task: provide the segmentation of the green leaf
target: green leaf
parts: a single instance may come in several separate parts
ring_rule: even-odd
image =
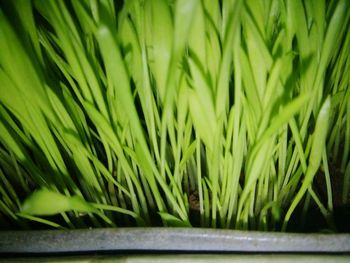
[[[73,210],[80,212],[92,212],[96,211],[94,208],[78,196],[68,197],[59,193],[55,192],[49,190],[44,188],[35,192],[25,200],[22,206],[21,213],[31,215],[37,215],[41,216],[48,215],[53,215]]]

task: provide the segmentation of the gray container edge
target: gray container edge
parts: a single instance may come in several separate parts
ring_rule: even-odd
[[[147,228],[112,228],[72,230],[48,230],[26,231],[0,231],[0,254],[47,253],[75,253],[132,251],[167,252],[232,252],[287,253],[350,253],[350,234],[331,234],[309,233],[305,234],[293,233],[264,232],[197,228],[184,228],[151,227]]]

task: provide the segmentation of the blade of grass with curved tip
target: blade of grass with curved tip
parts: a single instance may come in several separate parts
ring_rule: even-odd
[[[265,26],[265,17],[264,17],[266,13],[265,9],[265,5],[267,1],[265,1],[265,3],[262,1],[250,0],[246,0],[245,3],[246,12],[252,19],[252,23],[253,21],[257,30],[256,32],[260,34],[263,38],[264,39],[266,38],[265,33],[264,24]]]
[[[239,131],[237,144],[235,144],[233,140],[232,144],[232,148],[233,147],[240,150],[240,152],[235,152],[233,156],[233,169],[232,174],[229,179],[227,186],[228,188],[226,200],[223,202],[224,206],[224,210],[226,203],[228,206],[227,214],[228,212],[226,223],[226,227],[229,227],[231,223],[231,219],[233,219],[235,215],[234,214],[238,208],[238,201],[241,195],[240,190],[240,185],[239,180],[241,176],[243,166],[244,166],[245,150],[246,139],[245,136],[246,131],[245,124],[242,122],[241,126]]]
[[[341,42],[336,40],[341,39],[342,35],[348,30],[347,25],[348,20],[349,22],[350,16],[350,5],[349,1],[345,0],[340,0],[336,2],[337,4],[336,8],[333,13],[328,25],[321,53],[320,61],[315,83],[317,84],[322,78],[323,73],[332,56],[339,46],[341,46]]]
[[[230,153],[233,134],[234,118],[234,106],[233,106],[230,111],[228,115],[229,115],[227,123],[225,138],[223,145],[224,152],[223,157],[224,158],[223,163],[223,170],[222,189],[222,193],[220,197],[220,201],[223,205],[224,210],[223,208],[222,212],[226,212],[227,208],[225,209],[224,197],[226,197],[226,191],[228,191],[227,187],[227,183],[229,179],[229,174],[231,174],[232,170],[232,154]]]
[[[188,39],[188,48],[190,52],[190,56],[193,56],[196,63],[200,68],[202,72],[207,72],[207,59],[206,48],[205,46],[207,41],[206,37],[207,31],[206,27],[205,20],[204,8],[201,2],[200,2],[194,12],[192,21]]]
[[[252,17],[246,12],[242,19],[242,23],[244,27],[245,39],[247,46],[247,54],[252,72],[253,80],[255,84],[257,91],[257,95],[261,101],[263,97],[264,92],[265,94],[267,73],[272,66],[273,61],[271,55],[264,42],[263,37],[252,20]]]
[[[192,152],[189,145],[185,145],[184,138],[186,132],[185,128],[188,122],[190,122],[188,115],[188,109],[189,107],[187,97],[187,89],[189,88],[186,80],[184,76],[180,79],[180,84],[179,91],[177,101],[178,109],[177,107],[176,126],[176,147],[174,155],[174,174],[173,172],[174,179],[180,189],[182,186],[183,172],[187,161],[192,157],[195,149],[195,140],[192,144]]]
[[[227,27],[226,25],[227,30],[224,35],[222,46],[222,51],[221,58],[217,80],[217,88],[215,96],[216,116],[223,117],[223,114],[227,112],[228,103],[229,97],[230,92],[229,87],[233,61],[232,60],[233,50],[232,45],[238,46],[234,43],[240,38],[241,15],[243,8],[243,1],[235,1],[234,6],[232,12],[228,14]],[[217,56],[219,56],[221,52],[217,52]]]
[[[18,16],[21,21],[21,25],[23,25],[25,30],[28,35],[36,53],[36,55],[39,59],[42,64],[43,62],[43,58],[42,53],[39,42],[37,29],[36,26],[34,17],[33,6],[33,1],[20,0],[18,1],[13,1],[12,3],[14,6],[17,12]]]
[[[201,138],[206,145],[210,149],[208,150],[213,150],[213,139],[216,133],[217,121],[211,89],[202,68],[202,64],[198,65],[199,61],[189,59],[190,69],[191,73],[191,85],[194,89],[188,89],[187,94],[188,92],[190,114],[194,124],[195,128],[198,132]]]
[[[149,65],[154,75],[161,100],[164,104],[166,85],[171,55],[171,49],[173,41],[173,26],[172,22],[171,11],[169,7],[167,2],[162,0],[153,0],[148,2],[151,4],[150,10],[151,14],[144,14],[146,19],[148,16],[151,20],[151,26],[150,33],[151,43],[147,43],[147,45],[150,45],[149,60]]]
[[[25,214],[21,213],[16,213],[17,216],[33,221],[50,226],[55,228],[62,229],[66,229],[66,228],[54,222],[44,219],[38,217]]]
[[[329,227],[334,231],[336,231],[336,228],[334,224],[333,213],[333,211],[331,210],[327,210],[322,203],[315,192],[313,190],[311,184],[308,188],[308,192],[320,210],[320,211],[324,217]]]
[[[163,212],[158,212],[158,213],[161,217],[166,223],[168,226],[175,227],[191,227],[191,224],[187,221],[183,221],[176,217],[170,214]]]
[[[223,126],[223,116],[217,120],[217,125],[214,136],[213,141],[213,148],[212,152],[208,150],[207,155],[208,153],[207,161],[208,159],[208,170],[209,174],[208,178],[211,180],[212,186],[212,201],[211,205],[212,213],[212,218],[211,227],[216,228],[217,226],[217,215],[223,212],[221,210],[222,206],[220,203],[221,183],[222,172],[221,168],[221,164],[223,160],[222,151],[223,153],[223,145],[224,141],[222,136],[223,130],[222,132]]]
[[[91,206],[97,209],[105,210],[110,211],[116,212],[130,216],[137,220],[140,220],[140,223],[142,220],[137,213],[133,212],[134,211],[129,211],[129,210],[114,206],[101,204],[95,203],[89,203]]]
[[[142,150],[147,152],[147,144],[145,140],[141,124],[134,103],[133,96],[132,96],[127,75],[119,49],[119,47],[115,41],[111,32],[109,28],[105,25],[100,25],[98,30],[96,36],[101,48],[103,57],[107,71],[107,75],[111,80],[115,86],[117,90],[117,94],[119,97],[119,101],[125,111],[125,114],[128,116],[130,125],[136,138],[140,144],[142,148]]]
[[[292,118],[290,122],[289,121],[289,125],[291,129],[295,143],[297,151],[298,151],[299,157],[302,167],[304,173],[305,173],[307,169],[306,158],[303,148],[301,137],[300,133],[296,123],[295,118]]]
[[[316,173],[318,169],[322,158],[322,154],[324,150],[326,138],[328,131],[329,118],[330,110],[330,98],[327,98],[323,104],[317,118],[315,129],[313,136],[313,141],[310,156],[308,162],[308,167],[301,187],[294,198],[292,203],[289,208],[285,216],[282,228],[285,231],[291,215],[296,207],[311,184]]]
[[[309,97],[305,95],[295,99],[284,107],[278,115],[278,116],[271,120],[271,122],[266,130],[260,137],[257,141],[252,150],[246,164],[246,169],[247,173],[245,186],[242,193],[240,197],[239,203],[238,214],[237,219],[240,218],[240,213],[242,212],[243,206],[247,198],[259,175],[263,165],[266,164],[266,157],[270,151],[271,143],[271,136],[276,133],[281,126],[289,121],[290,118],[300,110],[300,107],[306,103]]]
[[[327,195],[327,206],[330,213],[333,213],[333,201],[332,190],[330,173],[328,163],[328,161],[326,149],[324,149],[322,156],[322,161],[324,170],[324,174],[326,183]]]
[[[172,172],[170,169],[168,164],[166,164],[166,171],[169,181],[169,185],[172,189],[172,196],[173,194],[175,200],[177,200],[177,206],[172,209],[176,212],[174,213],[179,213],[175,210],[178,210],[182,212],[178,214],[184,218],[183,220],[186,221],[188,220],[187,216],[187,212],[188,210],[186,205],[186,201],[184,201],[184,199],[185,197],[188,203],[188,199],[185,194],[183,194],[182,188],[181,184],[180,186],[177,185]],[[173,202],[169,197],[169,202]]]
[[[268,138],[276,132],[281,126],[289,121],[291,117],[297,113],[309,100],[310,99],[310,95],[308,94],[304,94],[294,99],[285,106],[282,109],[279,113],[275,113],[268,127],[260,137],[257,141],[257,145],[261,144],[264,140]]]
[[[26,154],[24,148],[13,136],[9,131],[2,121],[0,123],[0,141],[10,149],[15,154],[16,158],[23,161],[27,159],[28,154]]]
[[[253,74],[251,66],[249,63],[249,59],[245,51],[240,46],[240,52],[235,54],[235,56],[239,56],[239,64],[241,75],[243,87],[242,88],[244,91],[247,102],[247,106],[249,105],[251,109],[252,113],[249,115],[252,115],[255,119],[259,119],[262,111],[262,105],[256,85],[256,84],[253,78],[251,77]],[[241,96],[239,93],[236,95]],[[245,107],[243,108],[247,108],[249,107]]]
[[[219,30],[221,27],[222,20],[220,7],[220,3],[217,1],[208,0],[204,0],[203,2],[203,6],[205,10],[206,15],[210,21],[217,30]]]
[[[275,62],[274,62],[270,71],[268,72],[269,76],[266,85],[263,98],[262,99],[263,114],[260,121],[257,136],[258,137],[265,131],[273,113],[273,108],[276,107],[276,100],[281,96],[283,91],[282,84],[280,81],[280,73],[282,69],[283,62],[282,58],[276,58]]]
[[[286,7],[287,5],[287,13],[289,25],[288,23],[287,27],[294,32],[295,32],[298,42],[299,49],[298,49],[302,58],[302,59],[306,59],[309,55],[309,48],[308,41],[309,43],[308,35],[308,31],[305,10],[303,4],[301,0],[287,0]]]
[[[191,29],[191,25],[194,18],[195,11],[198,7],[201,2],[197,0],[191,1],[181,0],[176,1],[174,22],[173,55],[173,59],[172,63],[177,63],[182,55]]]
[[[51,113],[50,108],[47,103],[47,98],[42,85],[42,77],[39,73],[39,68],[34,65],[35,61],[31,61],[31,57],[26,52],[23,44],[1,10],[0,11],[0,37],[3,41],[0,42],[0,62],[2,66],[1,69],[6,73],[8,77],[13,83],[17,90],[21,91],[23,97],[27,98],[31,103],[36,104],[41,110],[46,111],[48,115]]]
[[[307,111],[302,124],[301,131],[302,138],[304,138],[307,131],[310,116],[313,109],[315,105],[315,101],[318,96],[317,95],[323,89],[319,88],[322,84],[324,73],[333,53],[340,44],[338,40],[344,32],[344,28],[346,27],[346,22],[344,25],[344,21],[348,20],[350,16],[349,6],[350,2],[345,0],[339,0],[337,4],[336,8],[328,25],[327,30],[322,48],[321,54],[316,74],[314,78],[313,87],[313,95],[308,106]]]
[[[74,162],[81,175],[84,179],[82,183],[88,188],[90,189],[89,191],[91,196],[94,197],[98,198],[103,196],[103,191],[98,181],[94,170],[89,160],[82,150],[76,147],[70,147],[71,151],[72,159]]]
[[[324,0],[313,0],[304,4],[308,5],[309,3],[311,5],[307,8],[307,12],[311,12],[313,21],[316,23],[318,34],[318,42],[319,42],[318,46],[321,46],[324,38],[325,30],[325,25],[324,21],[326,20],[326,1]]]
[[[245,184],[244,185],[243,190],[239,198],[238,208],[237,215],[237,223],[240,224],[242,214],[246,206],[251,205],[247,201],[252,192],[255,188],[257,180],[266,166],[268,163],[270,157],[271,159],[271,151],[272,139],[265,139],[263,143],[257,152],[252,153],[248,158],[247,162],[248,164],[246,170]]]
[[[160,125],[159,114],[159,110],[156,104],[156,99],[158,94],[153,94],[150,68],[152,58],[148,56],[146,42],[144,35],[144,29],[142,25],[135,28],[130,19],[126,18],[124,19],[120,19],[121,23],[120,30],[121,37],[120,38],[122,47],[128,51],[131,63],[126,63],[130,74],[135,83],[137,92],[139,97],[147,128],[147,131],[150,136],[151,144],[153,147],[152,152],[155,156],[157,161],[160,162],[159,144],[157,138],[157,130]],[[124,59],[129,59],[126,55]],[[162,88],[157,86],[158,90]]]
[[[219,32],[221,25],[221,15],[218,9],[218,3],[215,1],[206,1],[213,4],[215,6],[209,12],[208,7],[205,2],[203,3],[205,10],[204,16],[205,15],[206,32],[207,30],[205,43],[206,47],[206,65],[208,74],[210,80],[213,85],[213,90],[215,94],[217,89],[217,85],[219,77],[220,65],[223,56],[222,56],[220,32]]]
[[[62,126],[66,129],[71,130],[74,132],[78,132],[76,128],[76,126],[73,120],[64,105],[61,100],[54,91],[47,87],[47,92],[49,101],[50,101],[59,122],[52,124],[57,126],[57,128],[61,128]]]
[[[14,113],[16,110],[11,107],[11,103],[7,103],[6,100],[3,100],[4,106],[0,103],[0,114],[1,122],[5,125],[7,129],[11,130],[11,135],[15,137],[18,142],[23,142],[23,144],[29,146],[33,146],[31,138],[28,138],[28,134],[26,134],[26,132],[13,118],[11,114],[14,114],[18,119],[20,121],[26,122],[26,120],[22,118],[20,113]],[[22,102],[21,98],[16,97],[19,99],[18,102]],[[11,87],[11,85],[3,85],[6,87]],[[31,126],[27,124],[23,126]],[[9,111],[8,108],[12,108]],[[1,70],[0,72],[0,77],[1,75]],[[14,104],[17,106],[17,103]],[[2,79],[0,78],[0,80],[4,80]],[[13,130],[14,133],[12,133]]]

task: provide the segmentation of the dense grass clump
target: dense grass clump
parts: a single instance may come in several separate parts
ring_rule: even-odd
[[[191,226],[268,230],[296,230],[290,225],[304,226],[311,211],[319,212],[326,223],[320,227],[336,231],[341,229],[334,217],[335,208],[350,206],[350,1],[346,0],[132,0],[121,3],[111,0],[78,0],[74,1],[50,0],[0,1],[0,225],[3,229],[48,227],[67,228],[122,226]]]

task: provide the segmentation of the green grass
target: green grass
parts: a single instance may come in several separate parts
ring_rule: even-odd
[[[30,229],[39,227],[74,228],[120,226],[194,226],[257,230],[288,231],[291,221],[306,221],[309,208],[319,210],[331,231],[338,231],[334,221],[334,205],[350,205],[350,2],[346,0],[225,0],[221,1],[199,0],[134,0],[122,2],[107,0],[54,1],[31,0],[1,1],[0,15],[0,228]],[[341,194],[341,204],[333,197]],[[342,184],[335,188],[334,180]]]

